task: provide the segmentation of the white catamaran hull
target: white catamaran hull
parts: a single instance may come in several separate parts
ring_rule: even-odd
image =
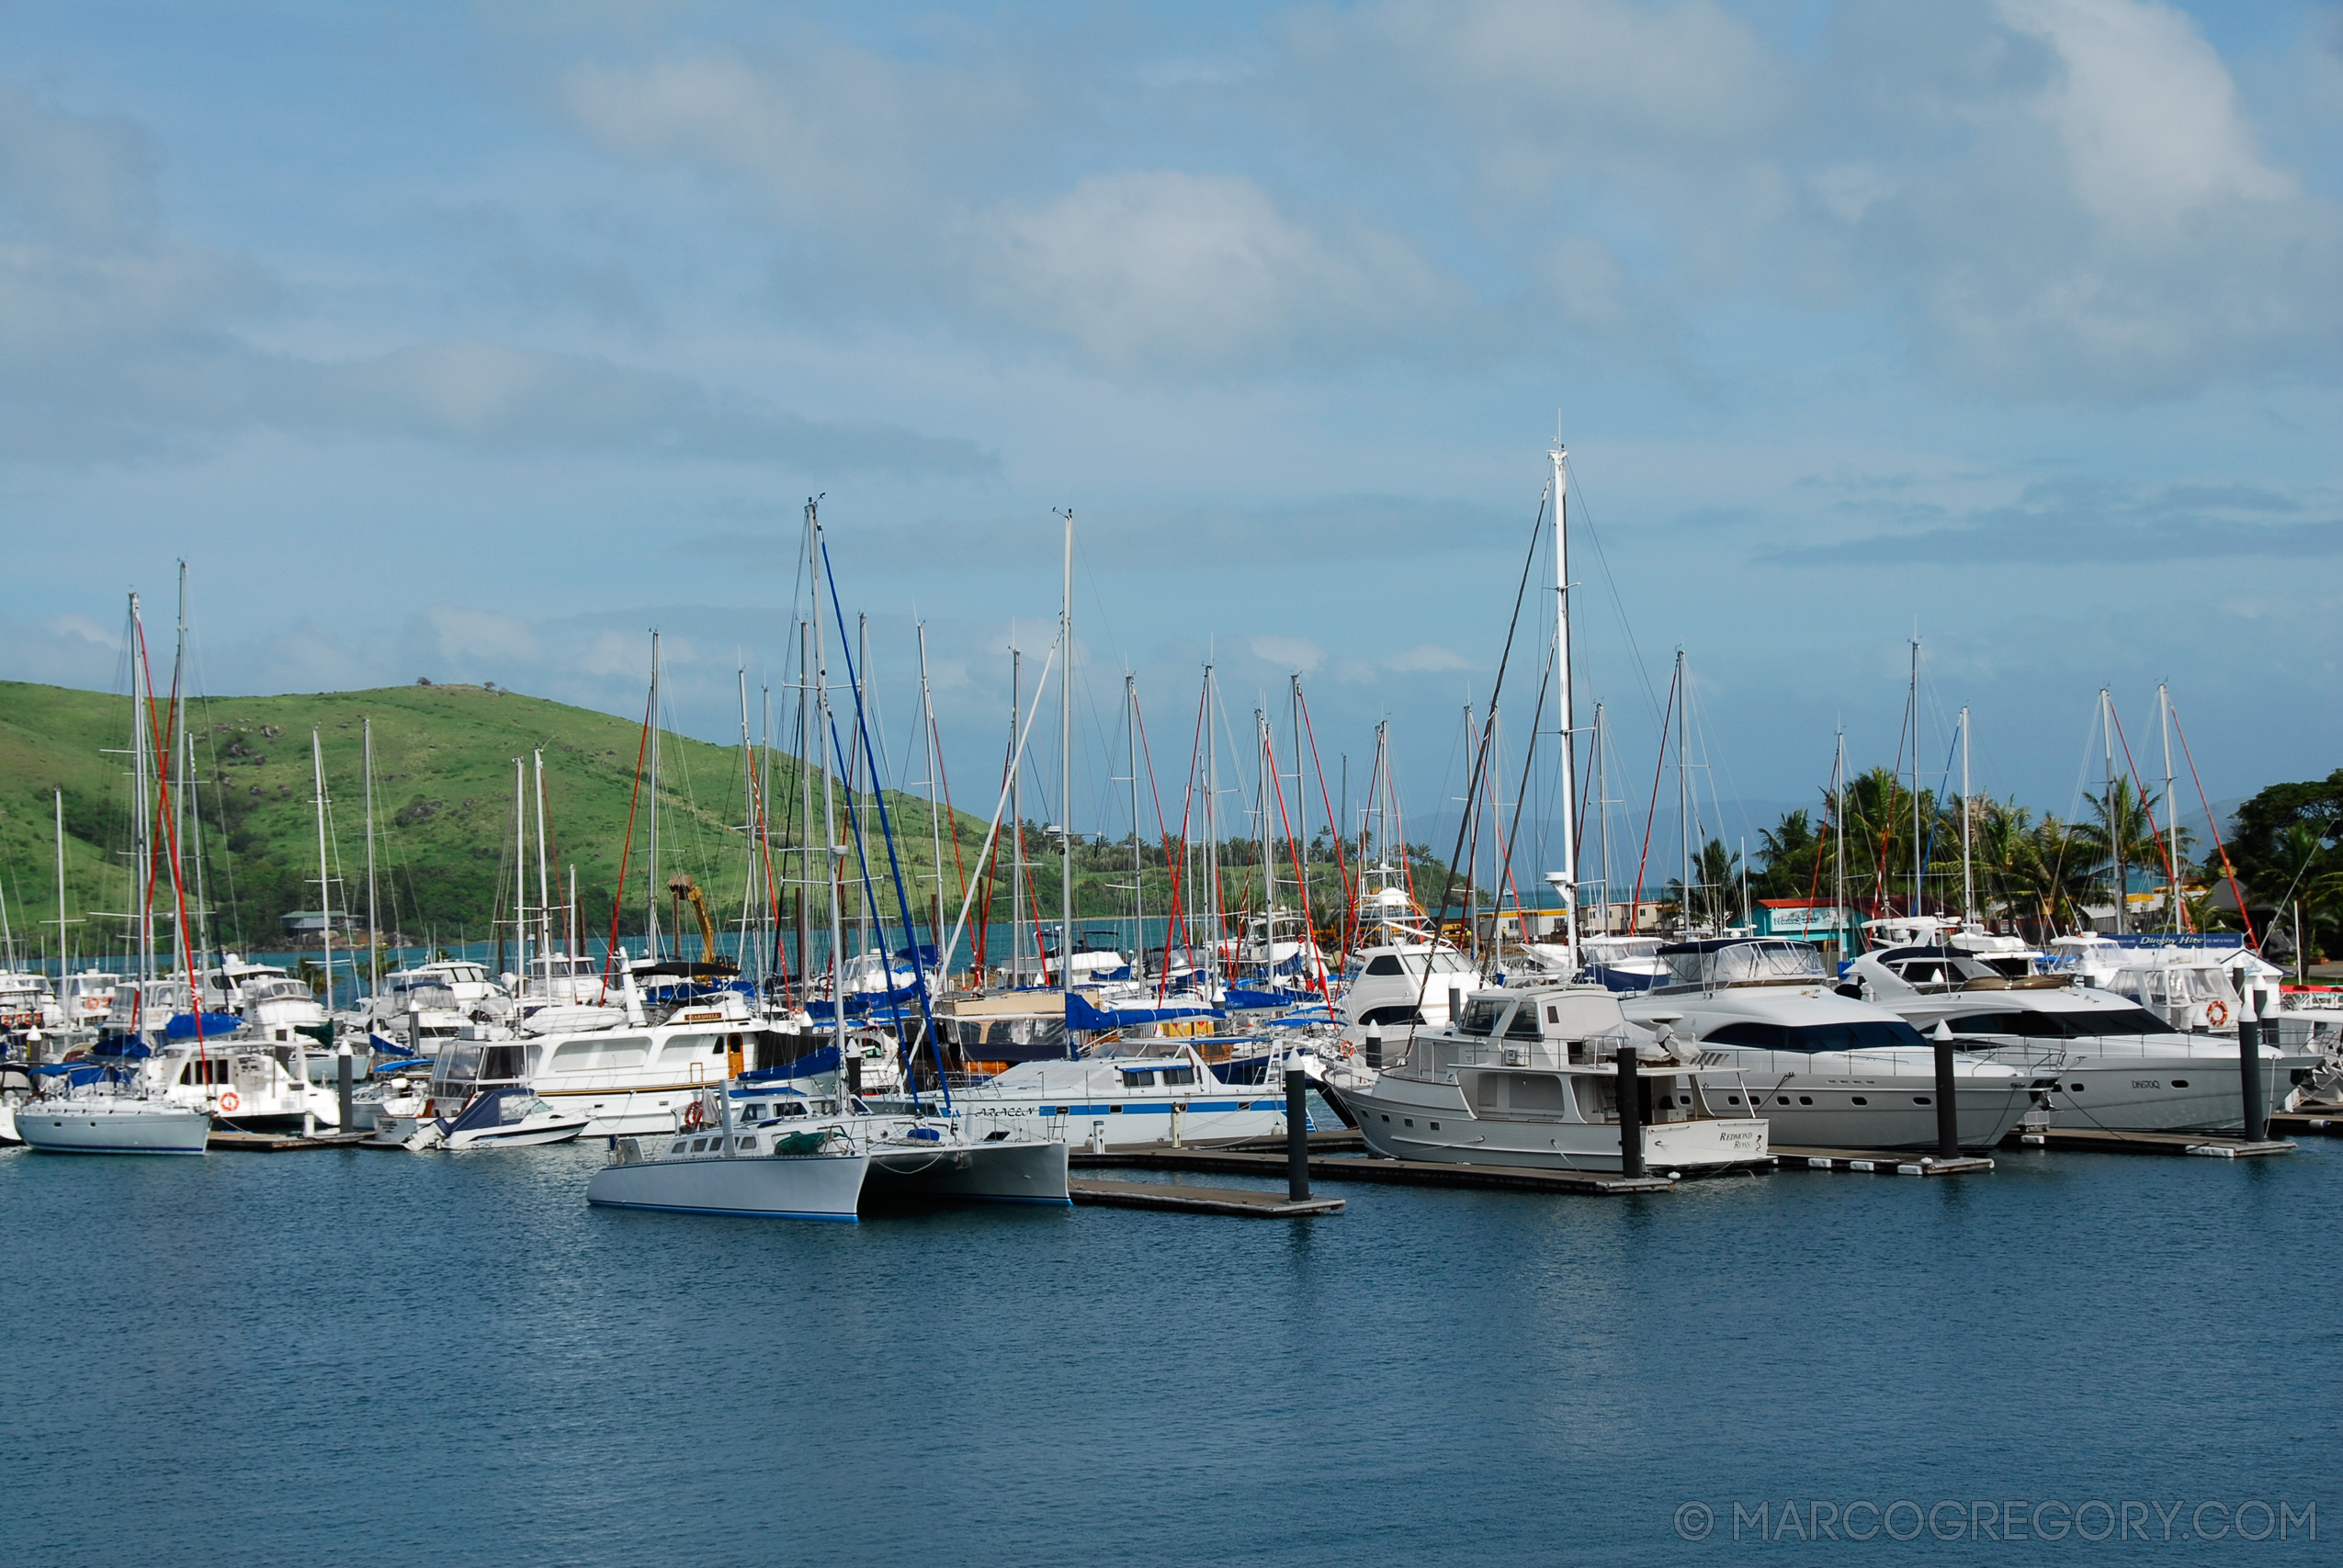
[[[180,1155],[203,1155],[210,1130],[209,1119],[200,1111],[153,1102],[112,1103],[63,1101],[20,1106],[16,1118],[17,1133],[32,1149],[61,1153]]]
[[[1070,1203],[1065,1145],[1014,1142],[916,1148],[883,1146],[871,1152],[787,1156],[745,1153],[726,1156],[719,1134],[691,1139],[709,1148],[686,1157],[624,1158],[597,1171],[588,1183],[587,1201],[595,1205],[741,1216],[853,1221],[865,1199]]]

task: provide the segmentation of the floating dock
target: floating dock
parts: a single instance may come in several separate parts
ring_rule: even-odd
[[[1415,1161],[1314,1154],[1307,1162],[1310,1179],[1526,1191],[1614,1194],[1670,1190],[1676,1183],[1665,1176],[1629,1178],[1602,1172]],[[1099,1154],[1079,1149],[1072,1151],[1070,1163],[1080,1168],[1137,1168],[1281,1178],[1287,1172],[1287,1160],[1283,1153],[1251,1152],[1231,1147],[1196,1148],[1154,1145]]]
[[[2254,1157],[2295,1152],[2297,1145],[2283,1139],[2247,1140],[2203,1134],[2055,1128],[2043,1130],[2022,1130],[2005,1141],[2005,1145],[2059,1151],[2194,1156],[2223,1158]]]
[[[280,1152],[300,1149],[353,1147],[364,1144],[371,1135],[370,1132],[321,1132],[310,1134],[215,1131],[208,1134],[207,1148],[215,1151]]]
[[[2286,1112],[2273,1112],[2268,1119],[2268,1128],[2273,1134],[2282,1133],[2299,1136],[2343,1136],[2343,1108],[2321,1106]]]
[[[1240,1190],[1071,1179],[1068,1185],[1072,1202],[1080,1204],[1260,1218],[1306,1217],[1340,1212],[1345,1201],[1338,1198],[1313,1198],[1296,1202],[1274,1190]]]
[[[1996,1163],[1991,1157],[1964,1156],[1952,1158],[1919,1155],[1912,1151],[1835,1149],[1776,1145],[1771,1149],[1780,1168],[1799,1168],[1926,1177],[1991,1173]]]

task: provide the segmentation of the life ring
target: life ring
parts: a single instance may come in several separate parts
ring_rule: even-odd
[[[1353,1057],[1355,1052],[1355,1048],[1353,1043],[1347,1040],[1341,1041],[1340,1051],[1341,1055],[1346,1058]]]
[[[2215,999],[2208,1003],[2206,1014],[2208,1025],[2212,1027],[2218,1027],[2225,1023],[2229,1015],[2224,1002]]]
[[[695,1131],[702,1125],[704,1119],[704,1111],[702,1104],[697,1099],[691,1101],[684,1114],[684,1123],[686,1129]]]
[[[222,1093],[219,1101],[219,1107],[221,1111],[232,1113],[240,1108],[240,1100],[235,1092],[232,1089]]]

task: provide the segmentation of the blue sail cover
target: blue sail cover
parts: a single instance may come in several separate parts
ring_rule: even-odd
[[[1225,991],[1226,1005],[1231,1010],[1249,1010],[1282,1009],[1294,1005],[1310,1003],[1319,1000],[1314,995],[1291,992],[1253,990],[1230,985]]]
[[[1078,991],[1066,994],[1065,1027],[1076,1031],[1095,1032],[1141,1026],[1160,1021],[1189,1018],[1226,1018],[1226,1013],[1205,1006],[1172,1003],[1148,1004],[1140,1007],[1102,1010],[1091,1004]]]
[[[875,1010],[881,1011],[908,1010],[915,1015],[919,1010],[919,987],[912,986],[884,992],[849,992],[845,1000],[845,1014],[849,1019],[865,1018]],[[816,1020],[826,1021],[835,1018],[832,1004],[827,1000],[813,999],[805,1004],[809,1016]]]
[[[379,1032],[370,1031],[368,1037],[368,1049],[376,1055],[412,1061],[421,1061],[429,1059],[428,1054],[390,1039]]]
[[[835,1073],[839,1069],[840,1056],[835,1043],[821,1047],[778,1066],[757,1069],[741,1074],[736,1081],[743,1085],[784,1082]]]
[[[207,1039],[230,1033],[243,1027],[244,1021],[238,1015],[223,1013],[205,1012],[200,1015],[202,1036]],[[197,1014],[177,1014],[169,1019],[164,1029],[164,1037],[173,1040],[194,1039],[197,1035]]]

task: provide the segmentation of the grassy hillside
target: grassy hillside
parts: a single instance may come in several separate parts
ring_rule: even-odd
[[[510,898],[515,759],[544,750],[548,830],[555,865],[575,868],[582,923],[607,934],[641,736],[638,722],[491,688],[423,684],[369,691],[190,701],[204,874],[217,944],[265,950],[281,947],[279,914],[319,907],[311,735],[317,730],[327,784],[335,908],[365,912],[362,723],[373,723],[379,900],[382,929],[418,942],[487,937],[502,886]],[[124,922],[96,914],[134,908],[130,867],[130,702],[124,695],[0,682],[0,890],[19,947],[53,940],[56,903],[51,790],[63,791],[68,903],[80,954],[122,952]],[[748,868],[741,753],[663,731],[660,798],[661,878],[687,870],[706,891],[720,930],[738,918]],[[1085,844],[1077,851],[1077,918],[1093,920],[1128,912],[1131,849]],[[925,800],[890,794],[905,880],[915,906],[933,899],[935,875]],[[777,875],[792,881],[802,874],[777,852],[805,840],[795,761],[776,750],[771,809]],[[959,906],[951,831],[969,869],[981,848],[995,778],[968,786],[983,816],[958,813],[943,846],[950,912]],[[646,909],[647,794],[637,820],[621,931],[639,933]],[[1056,847],[1030,822],[1025,830],[1036,898],[1046,919],[1058,908]],[[1258,898],[1257,847],[1239,840],[1224,846],[1228,908]],[[1151,915],[1165,913],[1171,895],[1160,852],[1149,848],[1146,898]],[[868,844],[880,908],[891,916],[895,901],[873,818]],[[1321,919],[1340,906],[1331,864],[1309,867]],[[852,858],[843,913],[852,919],[862,900]],[[1010,918],[1005,873],[997,885],[993,918]],[[817,886],[810,917],[821,927],[828,916]],[[673,906],[662,897],[662,929],[673,930]]]
[[[282,911],[319,907],[311,735],[318,731],[331,810],[328,853],[336,863],[335,907],[364,911],[366,862],[361,725],[373,721],[379,899],[383,927],[416,939],[484,935],[513,855],[515,759],[544,750],[548,834],[555,865],[575,870],[583,918],[606,932],[641,737],[637,722],[476,685],[191,701],[187,723],[195,743],[205,879],[221,941],[275,947]],[[75,915],[130,908],[130,705],[126,696],[0,682],[0,859],[12,927],[55,918],[51,789],[63,791],[68,905]],[[707,891],[719,925],[737,915],[748,869],[740,752],[664,732],[660,797],[661,876],[688,870]],[[918,841],[904,834],[904,872],[916,903],[934,886],[925,803],[889,795],[889,810],[917,813]],[[776,845],[799,841],[794,762],[775,753],[773,816]],[[649,792],[638,815],[623,930],[636,931],[643,921]],[[83,953],[117,948],[119,921],[88,920],[75,933]],[[957,826],[968,858],[980,846],[985,823],[959,815]],[[533,808],[528,853],[537,855]]]

